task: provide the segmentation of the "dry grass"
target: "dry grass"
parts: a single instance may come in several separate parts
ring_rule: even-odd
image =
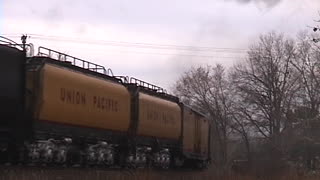
[[[288,173],[284,175],[276,177],[260,177],[248,176],[232,175],[222,176],[214,175],[208,171],[204,172],[157,172],[149,170],[140,170],[131,172],[129,171],[114,171],[96,170],[74,169],[54,169],[38,168],[26,167],[28,168],[20,167],[10,168],[4,167],[0,167],[0,180],[124,180],[128,179],[133,180],[316,180],[320,179],[320,177],[310,176],[299,176],[294,173]]]

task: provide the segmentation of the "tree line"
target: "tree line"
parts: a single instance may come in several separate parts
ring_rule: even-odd
[[[253,142],[258,139],[263,141],[268,152],[269,158],[274,157],[279,159],[288,157],[292,149],[289,142],[297,142],[297,139],[293,140],[289,132],[298,127],[303,127],[304,122],[315,120],[319,117],[320,95],[320,49],[319,45],[313,41],[316,35],[305,32],[300,33],[293,38],[280,33],[271,32],[262,35],[254,42],[251,45],[247,52],[246,58],[237,60],[234,66],[227,68],[220,64],[192,67],[182,74],[174,85],[173,92],[185,103],[195,108],[210,118],[212,127],[211,135],[212,139],[213,158],[212,163],[220,167],[228,167],[233,158],[230,156],[229,145],[231,140],[241,141],[245,148],[245,157],[250,163],[255,157],[253,150]]]

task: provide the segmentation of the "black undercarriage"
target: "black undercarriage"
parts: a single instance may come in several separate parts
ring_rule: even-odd
[[[90,166],[109,168],[117,167],[126,168],[140,168],[151,167],[164,169],[175,168],[193,167],[202,168],[206,167],[208,162],[205,160],[195,160],[191,161],[184,157],[180,148],[181,146],[178,141],[148,137],[130,136],[124,132],[117,132],[65,125],[41,121],[36,121],[33,127],[34,131],[31,139],[9,143],[5,140],[0,142],[1,152],[1,157],[2,163],[21,163],[35,165],[41,165],[54,166],[61,165],[74,166],[74,165],[83,167]]]

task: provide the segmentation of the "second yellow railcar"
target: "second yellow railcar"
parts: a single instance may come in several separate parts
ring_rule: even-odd
[[[181,114],[181,108],[177,103],[141,92],[139,94],[139,111],[138,122],[137,135],[145,136],[149,136],[159,138],[165,138],[175,140],[179,140],[181,133],[181,123],[182,119]]]

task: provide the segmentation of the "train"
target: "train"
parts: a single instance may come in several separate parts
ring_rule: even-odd
[[[138,79],[125,76],[114,76],[112,71],[100,65],[40,46],[37,55],[28,55],[27,51],[33,47],[25,42],[18,44],[7,38],[3,37],[5,39],[0,41],[0,132],[0,162],[12,164],[18,163],[29,164],[94,166],[104,167],[139,168],[151,167],[164,169],[179,168],[206,168],[210,163],[210,122],[205,115],[182,103],[179,98],[169,94],[162,88]]]

